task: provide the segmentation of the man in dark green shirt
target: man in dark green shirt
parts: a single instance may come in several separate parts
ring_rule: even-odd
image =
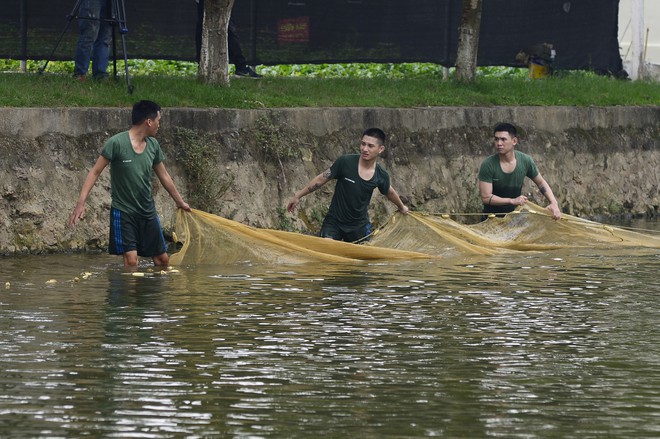
[[[528,201],[527,197],[521,194],[525,177],[530,178],[538,187],[540,191],[550,203],[547,208],[555,220],[561,219],[561,213],[551,188],[541,175],[531,157],[514,149],[518,143],[517,130],[512,124],[503,123],[496,126],[494,130],[494,143],[498,152],[482,161],[478,176],[480,196],[484,205],[484,213],[490,213],[501,214],[511,212],[518,206],[524,205]]]
[[[332,179],[337,179],[334,193],[329,210],[321,229],[320,236],[350,242],[356,242],[362,240],[371,233],[368,209],[372,194],[376,188],[392,202],[397,206],[400,212],[407,214],[408,209],[401,200],[398,194],[390,184],[389,174],[377,163],[378,156],[384,151],[385,133],[377,128],[370,128],[363,133],[360,146],[360,154],[350,154],[339,157],[329,169],[312,179],[306,187],[295,193],[292,199],[288,202],[287,210],[292,213],[298,205],[301,198],[315,191]]]
[[[138,256],[152,257],[154,265],[167,267],[169,260],[152,193],[152,178],[155,173],[161,183],[176,203],[177,207],[190,211],[190,207],[181,197],[163,163],[164,155],[157,140],[153,137],[158,131],[161,117],[160,108],[154,101],[140,101],[132,107],[132,125],[130,129],[115,135],[106,141],[100,156],[88,174],[83,184],[77,204],[69,220],[69,225],[74,225],[84,217],[85,202],[98,178],[106,166],[110,165],[112,203],[110,214],[110,253],[123,256],[125,267],[136,267],[138,263]]]

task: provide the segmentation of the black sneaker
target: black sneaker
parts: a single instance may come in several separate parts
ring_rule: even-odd
[[[262,75],[256,73],[253,69],[248,66],[241,68],[236,68],[235,72],[235,76],[241,77],[262,78]]]

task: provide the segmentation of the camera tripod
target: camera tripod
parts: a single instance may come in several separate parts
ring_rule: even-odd
[[[49,57],[38,73],[44,72],[49,62],[53,57],[57,49],[73,18],[84,20],[92,20],[108,22],[112,24],[112,42],[113,64],[113,73],[116,78],[117,74],[116,39],[115,29],[117,28],[121,36],[122,50],[124,60],[125,72],[128,93],[132,94],[134,88],[130,81],[128,66],[125,36],[128,32],[124,2],[123,0],[102,0],[108,2],[109,17],[100,17],[96,18],[84,17],[79,16],[80,7],[83,0],[77,0],[71,11],[67,16],[67,22],[58,39]]]

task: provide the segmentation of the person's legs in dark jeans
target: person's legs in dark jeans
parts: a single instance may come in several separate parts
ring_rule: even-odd
[[[104,20],[100,22],[99,32],[93,46],[92,57],[92,65],[93,77],[96,79],[103,79],[107,77],[107,70],[109,63],[110,51],[110,47],[112,39],[112,29],[113,23]],[[101,0],[101,18],[108,18],[110,15],[107,10],[107,1]]]
[[[81,3],[79,11],[79,27],[80,33],[79,38],[74,55],[74,75],[84,77],[88,72],[90,60],[93,62],[93,73],[95,77],[103,77],[107,76],[106,70],[109,63],[109,46],[111,41],[112,31],[112,27],[110,23],[100,20],[106,17],[106,6],[107,0],[86,0]]]
[[[235,75],[240,76],[257,78],[262,77],[248,66],[240,45],[239,37],[233,24],[230,17],[228,29],[228,54],[229,62],[235,66]]]

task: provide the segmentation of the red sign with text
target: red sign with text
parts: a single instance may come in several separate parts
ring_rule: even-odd
[[[304,43],[309,42],[310,30],[310,21],[308,16],[300,17],[283,19],[279,19],[277,23],[277,38],[279,43]]]

